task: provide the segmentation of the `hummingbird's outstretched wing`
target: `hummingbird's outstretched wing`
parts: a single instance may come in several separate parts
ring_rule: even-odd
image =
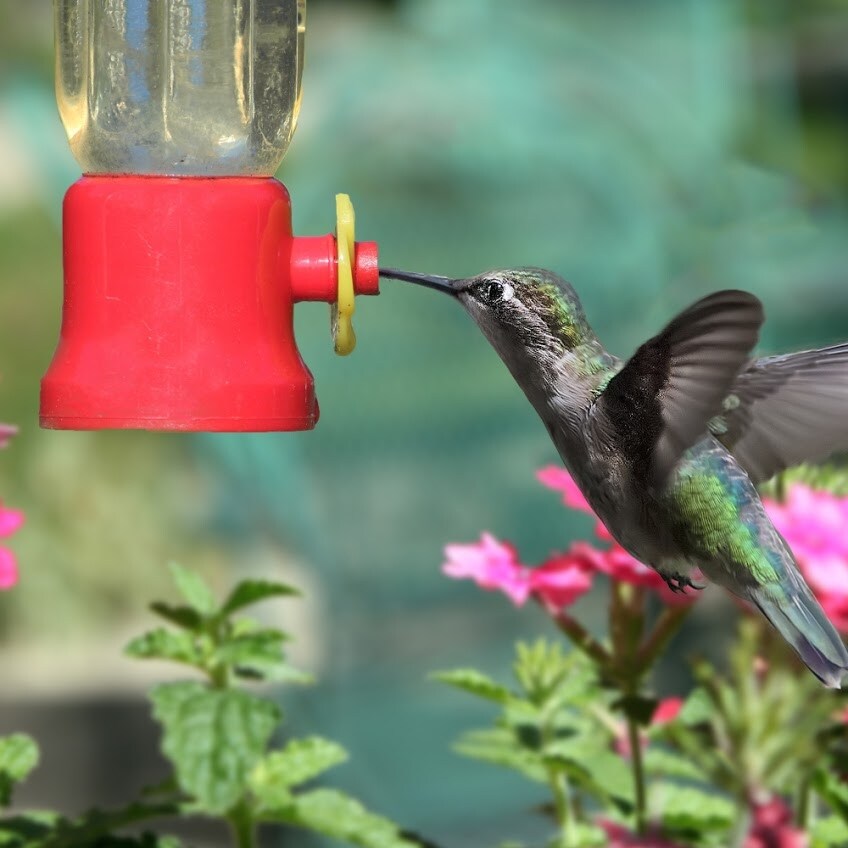
[[[705,297],[678,315],[656,336],[643,344],[610,381],[594,403],[592,413],[594,422],[634,463],[634,471],[643,476],[649,485],[660,486],[684,451],[708,433],[708,421],[722,409],[722,403],[755,345],[764,316],[761,301],[747,292],[726,290]]]
[[[724,411],[710,423],[710,430],[729,450],[755,483],[765,481],[778,472],[801,462],[820,460],[835,452],[848,450],[848,342],[825,348],[757,359],[739,374],[724,402]]]

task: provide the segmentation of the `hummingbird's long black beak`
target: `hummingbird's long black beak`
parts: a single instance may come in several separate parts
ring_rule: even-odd
[[[453,296],[457,296],[460,290],[461,280],[455,280],[442,276],[421,274],[393,269],[384,269],[382,268],[378,270],[381,277],[409,282],[427,287],[444,292]]]

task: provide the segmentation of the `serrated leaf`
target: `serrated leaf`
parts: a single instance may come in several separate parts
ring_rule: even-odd
[[[547,783],[547,773],[540,753],[522,748],[517,741],[513,733],[504,729],[473,731],[464,735],[454,746],[454,750],[459,754],[489,763],[513,769],[534,782]]]
[[[704,688],[696,688],[690,694],[685,701],[677,717],[677,721],[686,726],[695,726],[709,722],[715,712],[715,708]]]
[[[452,670],[432,673],[431,677],[436,680],[490,701],[500,704],[505,705],[514,699],[514,695],[507,687],[503,686],[484,674],[472,668],[461,668]]]
[[[220,610],[220,616],[228,616],[241,609],[267,599],[275,597],[299,596],[300,592],[293,587],[280,583],[263,580],[244,580],[237,584],[230,593]]]
[[[239,675],[248,679],[265,680],[275,682],[308,682],[312,679],[307,675],[292,668],[285,660],[283,645],[287,638],[286,634],[278,630],[264,629],[229,638],[215,651],[215,659],[235,669]]]
[[[544,747],[543,758],[546,763],[567,765],[572,775],[581,778],[586,788],[603,797],[610,797],[630,805],[634,799],[634,787],[629,769],[624,766],[621,759],[601,744],[599,739],[580,736],[567,739],[560,739]]]
[[[722,797],[694,788],[668,783],[664,783],[654,786],[654,797],[660,799],[661,817],[664,826],[670,830],[702,832],[712,830],[726,830],[731,827],[735,819],[736,810],[734,804]]]
[[[151,692],[154,717],[164,726],[162,752],[174,765],[181,789],[197,798],[199,811],[215,814],[224,813],[237,802],[246,789],[248,776],[263,754],[272,733],[281,716],[275,704],[239,690],[214,690],[196,682],[164,683]]]
[[[396,825],[389,820],[366,810],[358,801],[338,791],[326,789],[318,789],[300,794],[291,806],[262,818],[291,824],[365,848],[419,848],[415,842],[405,839]]]
[[[132,640],[125,648],[125,653],[130,657],[142,659],[161,659],[196,666],[203,666],[203,658],[193,635],[186,631],[175,631],[157,628]]]
[[[568,680],[577,662],[576,654],[565,655],[559,642],[549,642],[542,637],[532,644],[520,642],[516,645],[516,660],[513,668],[515,676],[531,701],[537,704],[542,704],[553,695],[556,690],[563,682]]]
[[[39,750],[34,740],[25,734],[14,734],[6,737],[0,737],[0,806],[5,807],[9,805],[15,785],[25,779],[38,763],[39,759]]]
[[[811,848],[844,848],[848,843],[848,823],[836,816],[828,816],[815,822],[811,834]]]
[[[643,754],[644,767],[647,773],[653,776],[660,776],[696,780],[704,783],[708,782],[708,777],[702,769],[685,757],[678,754],[652,745],[647,748]]]
[[[176,587],[190,608],[194,610],[202,616],[207,617],[213,615],[217,608],[217,603],[214,595],[203,579],[195,572],[176,563],[171,563],[170,568]]]
[[[284,806],[291,801],[291,789],[317,777],[329,769],[347,760],[347,753],[342,747],[331,741],[318,737],[310,737],[291,741],[281,750],[272,752],[260,761],[251,773],[249,782],[251,789],[258,799],[262,809],[272,809]]]
[[[201,628],[203,620],[199,613],[190,607],[182,606],[175,606],[160,602],[152,602],[150,606],[151,611],[173,624],[185,629],[195,631]]]

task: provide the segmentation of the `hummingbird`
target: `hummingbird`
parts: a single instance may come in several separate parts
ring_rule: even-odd
[[[674,591],[705,588],[691,579],[692,568],[760,610],[825,687],[840,688],[848,663],[845,646],[801,574],[789,546],[768,518],[756,486],[785,468],[848,448],[848,343],[765,358],[752,357],[764,316],[762,304],[752,293],[729,289],[707,295],[684,310],[625,361],[609,353],[592,330],[573,286],[553,272],[537,268],[491,271],[465,280],[381,268],[381,276],[427,286],[459,301],[492,345],[540,417],[568,471],[614,539],[634,557],[656,570]]]

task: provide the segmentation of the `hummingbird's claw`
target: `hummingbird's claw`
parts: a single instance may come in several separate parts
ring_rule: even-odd
[[[685,593],[686,589],[689,588],[700,591],[707,587],[703,584],[699,584],[692,581],[690,577],[678,573],[667,576],[663,574],[663,578],[670,590],[675,593]]]

